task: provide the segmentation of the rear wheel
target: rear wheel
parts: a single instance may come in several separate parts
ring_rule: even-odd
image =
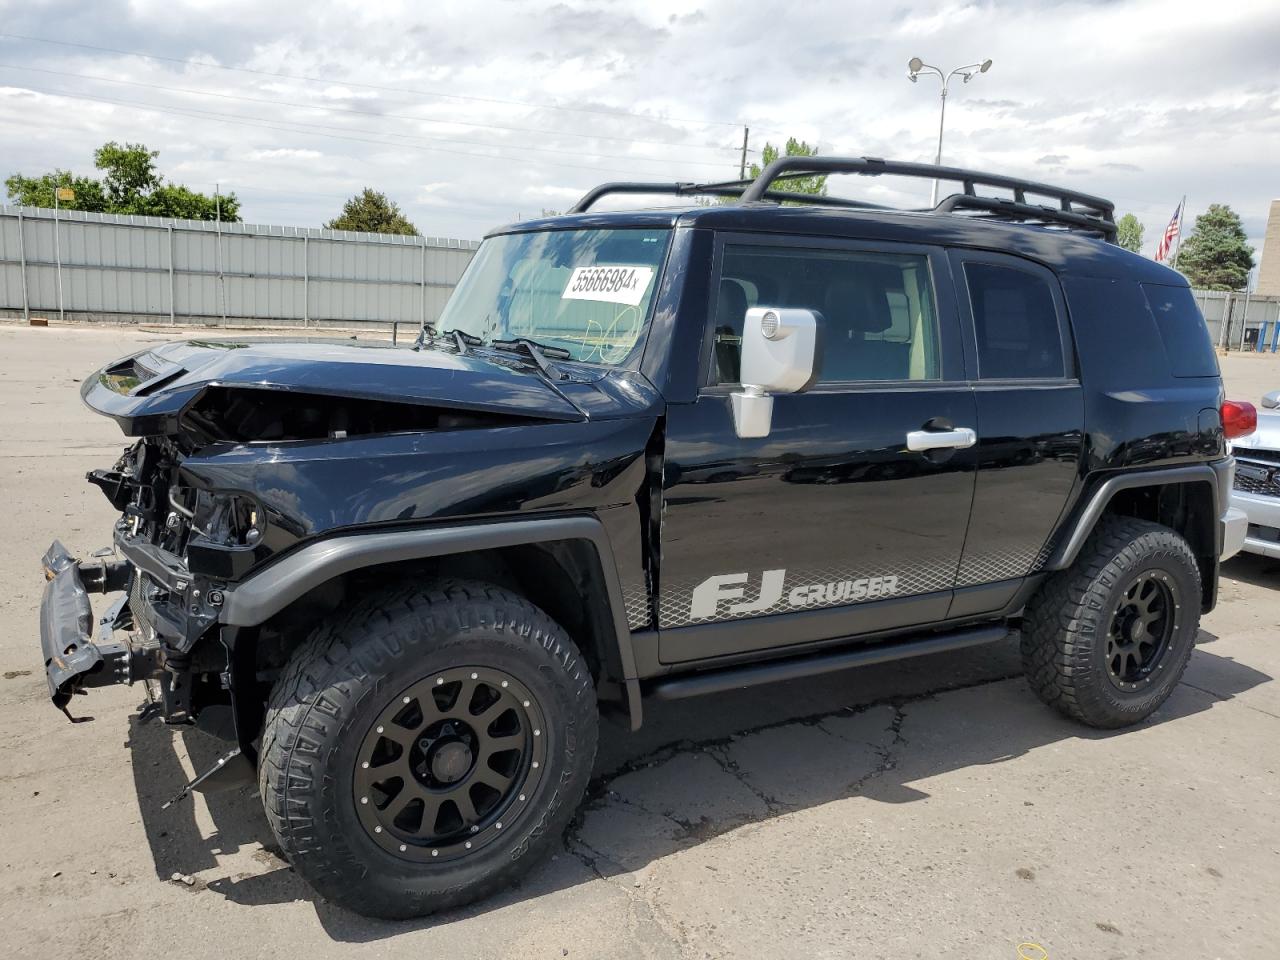
[[[326,898],[365,915],[395,918],[421,915],[481,898],[505,886],[531,867],[564,830],[586,786],[596,746],[596,710],[590,672],[575,646],[545,613],[509,591],[477,583],[450,582],[431,588],[403,588],[369,600],[318,632],[296,653],[272,693],[264,732],[259,781],[268,818],[290,863]]]
[[[1101,728],[1123,727],[1145,719],[1169,697],[1188,664],[1200,623],[1201,584],[1198,563],[1184,538],[1168,528],[1135,518],[1109,517],[1100,522],[1070,569],[1052,575],[1027,607],[1021,645],[1023,664],[1032,687],[1042,700],[1074,719]]]

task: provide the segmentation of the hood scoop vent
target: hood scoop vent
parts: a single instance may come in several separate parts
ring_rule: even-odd
[[[132,397],[144,396],[181,376],[187,371],[182,365],[163,361],[146,353],[123,360],[106,368],[99,374],[102,383],[115,392]]]

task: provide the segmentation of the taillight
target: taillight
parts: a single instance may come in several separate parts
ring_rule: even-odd
[[[1245,401],[1232,401],[1228,400],[1223,402],[1220,413],[1225,437],[1229,440],[1249,435],[1255,431],[1257,426],[1257,411],[1253,404]]]

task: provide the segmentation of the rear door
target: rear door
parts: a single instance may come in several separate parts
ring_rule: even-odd
[[[1042,568],[1051,545],[1049,541],[1079,479],[1084,443],[1083,397],[1064,299],[1056,275],[1045,267],[1020,258],[985,252],[952,251],[951,260],[977,406],[977,477],[971,522],[958,573],[951,617],[996,610],[1012,598],[1023,577]]]
[[[717,290],[707,327],[703,387],[694,403],[668,406],[659,582],[660,655],[663,662],[679,662],[861,634],[942,619],[949,606],[966,531],[974,484],[974,451],[957,447],[909,450],[907,434],[975,427],[974,395],[965,379],[960,330],[946,255],[936,248],[799,238],[723,236],[716,241]],[[820,369],[818,381],[805,393],[775,397],[771,435],[755,440],[736,436],[729,394],[737,389],[743,314],[751,306],[805,307],[820,314]]]

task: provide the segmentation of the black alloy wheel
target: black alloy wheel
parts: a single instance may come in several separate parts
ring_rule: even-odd
[[[1161,662],[1176,628],[1179,609],[1174,599],[1168,574],[1158,570],[1147,570],[1137,576],[1124,591],[1116,608],[1107,634],[1105,655],[1109,676],[1122,690],[1133,690],[1150,682],[1163,666]]]
[[[544,773],[546,756],[543,713],[532,694],[512,675],[490,667],[474,666],[446,670],[417,682],[392,700],[373,722],[358,751],[353,786],[358,818],[372,839],[388,851],[412,860],[443,861],[477,852],[511,827],[528,808],[526,803]]]

